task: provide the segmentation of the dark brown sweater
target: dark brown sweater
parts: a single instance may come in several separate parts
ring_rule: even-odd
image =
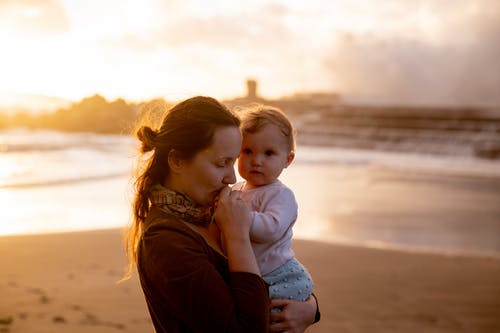
[[[146,221],[146,228],[138,248],[138,270],[142,287],[153,323],[157,333],[196,332],[269,332],[269,304],[268,287],[260,276],[246,272],[229,272],[227,259],[207,244],[203,237],[182,222],[153,207]]]

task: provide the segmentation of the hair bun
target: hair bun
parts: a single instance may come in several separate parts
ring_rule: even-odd
[[[158,133],[154,130],[152,129],[148,126],[143,126],[141,127],[140,127],[136,134],[138,139],[142,142],[141,151],[142,153],[148,152],[152,150],[156,147],[156,140]]]

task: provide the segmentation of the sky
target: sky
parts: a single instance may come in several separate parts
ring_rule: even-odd
[[[223,99],[246,95],[245,81],[249,78],[258,80],[258,93],[265,98],[276,98],[300,92],[336,92],[347,101],[360,101],[368,103],[433,105],[475,105],[500,106],[500,0],[277,0],[273,1],[129,0],[0,0],[0,96],[20,94],[43,95],[75,101],[97,93],[111,100],[121,98],[132,101],[141,101],[159,97],[174,100],[200,94]]]

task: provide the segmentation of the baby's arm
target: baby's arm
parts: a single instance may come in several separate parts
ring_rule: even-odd
[[[290,189],[284,187],[270,193],[264,193],[259,211],[251,211],[252,224],[250,234],[252,241],[258,243],[271,242],[280,238],[293,224],[297,217],[297,211],[298,209],[294,194]]]

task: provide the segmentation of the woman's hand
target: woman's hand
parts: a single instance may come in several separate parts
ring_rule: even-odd
[[[271,312],[270,318],[271,322],[270,327],[270,332],[275,333],[281,332],[294,333],[303,333],[308,327],[314,323],[317,307],[317,302],[311,295],[305,302],[300,301],[283,299],[275,299],[271,300],[271,308],[280,308],[281,312]]]

